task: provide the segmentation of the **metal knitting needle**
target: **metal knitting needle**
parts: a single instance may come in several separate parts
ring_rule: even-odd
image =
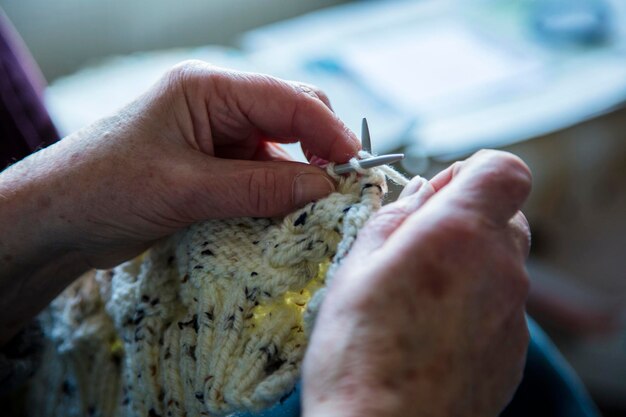
[[[383,165],[387,165],[404,159],[404,154],[387,154],[385,155],[377,156],[361,160],[359,162],[360,167],[366,169],[375,167]],[[348,163],[344,164],[334,166],[334,172],[339,175],[349,173],[355,171],[354,167],[353,167]]]
[[[362,150],[363,150],[369,153],[372,153],[372,148],[370,134],[368,125],[366,117],[362,119],[361,134],[361,140]]]
[[[387,154],[359,160],[359,167],[366,169],[384,165],[391,164],[400,160],[404,159],[404,154]],[[369,153],[372,152],[371,140],[368,125],[366,118],[362,118],[362,124],[361,141],[363,150]],[[338,165],[334,166],[334,172],[338,175],[346,174],[355,171],[355,168],[349,163]]]

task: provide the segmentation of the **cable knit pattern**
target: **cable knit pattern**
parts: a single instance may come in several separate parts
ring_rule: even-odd
[[[272,404],[294,389],[314,319],[324,295],[324,287],[348,252],[361,227],[379,207],[386,192],[385,167],[336,178],[338,185],[336,192],[281,219],[245,218],[206,221],[195,225],[157,244],[141,256],[109,271],[99,271],[94,284],[100,291],[87,297],[79,292],[62,296],[48,325],[48,332],[56,343],[56,352],[70,362],[51,374],[70,373],[73,386],[93,385],[90,391],[103,391],[102,384],[118,384],[108,392],[119,408],[111,411],[110,402],[91,393],[89,402],[73,403],[72,410],[87,410],[83,415],[168,416],[202,415],[219,416],[243,410],[259,410]],[[82,303],[95,303],[91,317],[102,322],[77,322],[76,317],[58,313],[60,305],[76,304],[72,297],[82,297]],[[100,358],[115,362],[113,352],[123,354],[121,370],[103,374],[99,367],[107,367]],[[76,345],[79,334],[91,337],[94,343]],[[109,329],[112,320],[119,339],[111,340]],[[87,357],[80,357],[88,346],[92,351]],[[47,382],[52,386],[62,383],[48,378]],[[40,415],[58,415],[41,411]],[[71,344],[64,348],[62,340]]]
[[[142,257],[113,270],[112,293],[106,307],[113,318],[125,344],[124,392],[131,415],[215,415],[224,415],[241,409],[254,410],[269,406],[295,387],[307,340],[301,314],[307,299],[291,301],[285,297],[286,293],[300,294],[320,271],[320,266],[334,258],[331,270],[347,252],[358,231],[373,211],[379,207],[386,188],[383,174],[373,169],[366,176],[339,177],[338,191],[320,201],[312,203],[280,220],[244,218],[209,221],[195,225],[186,231],[156,246]]]

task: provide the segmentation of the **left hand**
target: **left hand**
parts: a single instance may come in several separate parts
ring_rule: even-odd
[[[305,152],[333,161],[345,162],[358,151],[359,141],[333,113],[324,94],[312,87],[263,75],[223,70],[201,62],[183,63],[170,71],[155,87],[117,114],[68,137],[13,166],[4,175],[29,176],[28,198],[34,203],[26,209],[39,219],[45,219],[45,240],[53,239],[56,245],[67,245],[81,253],[90,267],[110,267],[138,254],[154,241],[190,224],[204,219],[246,216],[269,217],[287,213],[334,190],[333,182],[321,169],[307,164],[289,162],[289,156],[275,144],[300,141]],[[20,190],[16,189],[9,198],[16,202]]]
[[[356,138],[334,114],[325,95],[313,87],[262,75],[224,70],[201,62],[188,62],[175,67],[152,89],[116,114],[76,133],[10,167],[0,174],[0,230],[4,231],[0,245],[0,305],[11,311],[10,327],[36,313],[73,279],[86,269],[111,267],[139,254],[155,241],[191,224],[205,219],[246,216],[266,217],[284,214],[333,192],[334,184],[324,171],[312,165],[293,162],[276,144],[300,141],[305,152],[330,161],[345,162],[357,153],[360,146]],[[18,303],[27,295],[31,303]]]

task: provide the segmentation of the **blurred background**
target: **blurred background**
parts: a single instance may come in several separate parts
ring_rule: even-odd
[[[106,0],[0,0],[0,6],[21,34],[49,83],[45,99],[58,127],[65,135],[117,109],[150,86],[167,68],[184,59],[203,59],[221,66],[261,72],[317,84],[329,94],[335,110],[357,134],[362,116],[369,119],[375,153],[401,150],[408,155],[401,168],[408,174],[430,175],[459,158],[485,147],[505,149],[521,156],[534,171],[534,189],[525,210],[533,230],[533,248],[528,264],[532,282],[528,312],[545,328],[581,378],[606,416],[626,414],[626,2],[622,0],[420,0],[354,1],[326,0],[185,0]],[[297,147],[289,147],[296,158],[302,158]]]

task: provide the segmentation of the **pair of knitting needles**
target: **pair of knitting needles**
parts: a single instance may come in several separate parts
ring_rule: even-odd
[[[389,154],[369,157],[358,161],[358,165],[362,168],[366,169],[394,163],[404,158],[404,154],[398,153],[400,154]],[[367,119],[363,117],[362,121],[361,138],[362,150],[370,154],[372,153],[371,139]],[[334,172],[338,175],[345,174],[356,171],[355,167],[349,163],[338,165],[334,166]]]

